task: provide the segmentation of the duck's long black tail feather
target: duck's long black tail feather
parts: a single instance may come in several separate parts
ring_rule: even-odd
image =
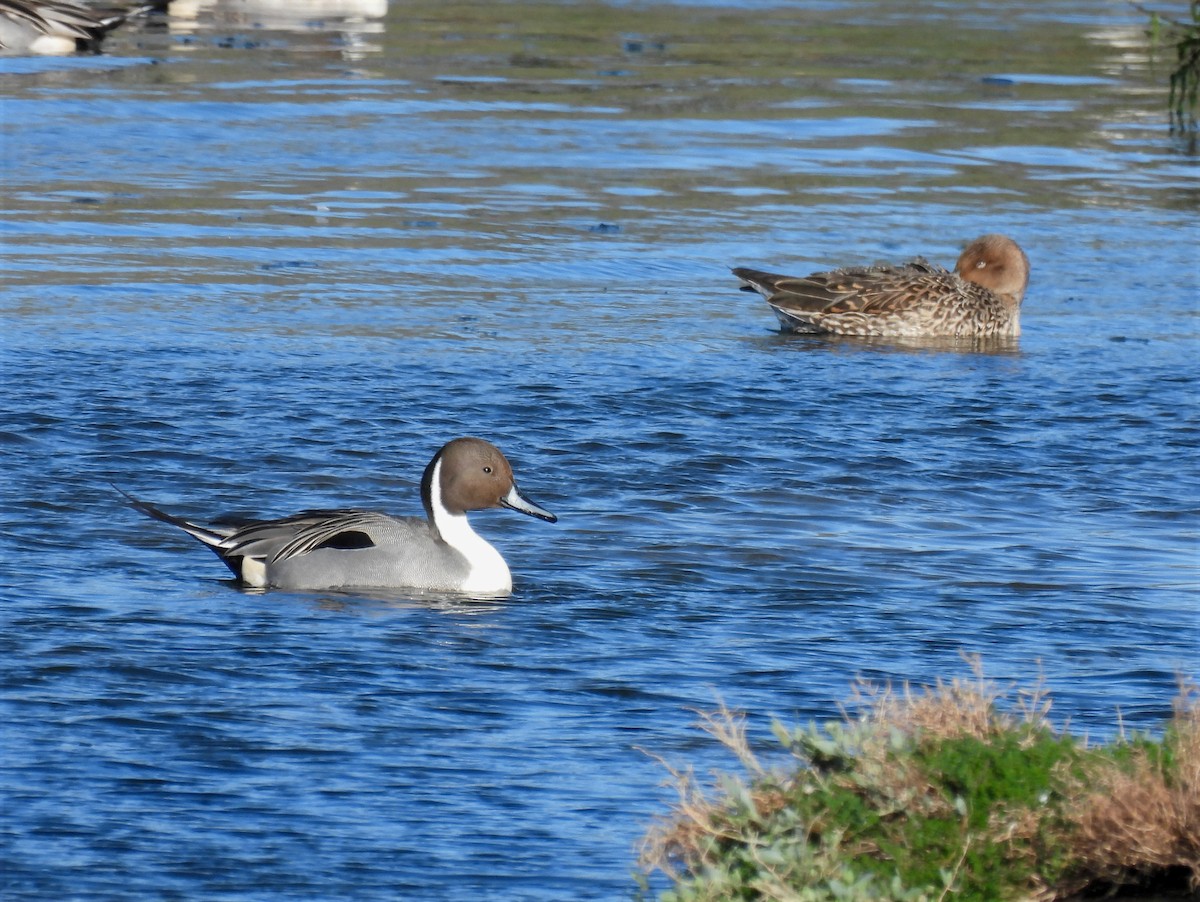
[[[113,489],[123,496],[131,506],[148,517],[179,528],[206,546],[228,567],[235,577],[241,578],[241,556],[229,557],[220,543],[234,530],[222,532],[212,528],[204,527],[165,512],[144,501],[137,498],[114,484],[110,483]]]
[[[229,533],[196,524],[168,513],[132,495],[113,483],[109,484],[124,497],[131,506],[150,518],[172,525],[184,531],[211,549],[224,560],[223,550],[220,546]]]

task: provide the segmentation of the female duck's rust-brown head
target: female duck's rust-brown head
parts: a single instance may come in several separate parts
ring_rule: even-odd
[[[1028,284],[1030,269],[1028,258],[1018,245],[1011,238],[998,234],[988,234],[974,240],[963,251],[956,264],[956,272],[960,278],[986,288],[1011,307],[1019,307]]]

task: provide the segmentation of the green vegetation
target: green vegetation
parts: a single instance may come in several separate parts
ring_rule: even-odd
[[[645,874],[661,869],[673,882],[662,902],[713,900],[942,900],[1062,899],[1112,891],[1196,891],[1200,886],[1200,709],[1194,684],[1182,687],[1174,718],[1160,739],[1139,735],[1096,748],[1051,726],[1049,699],[1040,688],[1017,695],[1016,711],[1004,711],[1005,694],[981,675],[977,662],[975,677],[915,691],[858,685],[853,703],[859,714],[831,724],[790,729],[776,722],[773,732],[788,755],[784,768],[767,769],[747,743],[743,718],[724,708],[703,716],[703,727],[737,755],[745,775],[722,775],[707,794],[689,772],[671,771],[680,797],[670,816],[651,827],[642,851]]]
[[[1157,45],[1164,35],[1174,43],[1177,57],[1176,66],[1169,78],[1169,103],[1172,131],[1194,135],[1197,129],[1196,111],[1200,89],[1200,0],[1191,0],[1190,7],[1191,22],[1182,22],[1167,18],[1154,11],[1146,10],[1140,3],[1133,4],[1149,14],[1151,20],[1150,35],[1153,43]]]

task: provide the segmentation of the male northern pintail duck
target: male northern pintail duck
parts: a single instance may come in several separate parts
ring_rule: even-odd
[[[968,244],[958,259],[954,273],[919,257],[903,265],[883,264],[816,273],[806,277],[789,277],[746,268],[732,269],[746,290],[756,291],[766,298],[785,331],[863,336],[902,337],[1017,337],[1020,333],[1019,314],[1029,275],[1028,257],[1014,241],[999,234],[987,234]]]
[[[67,0],[0,0],[0,52],[11,54],[66,54],[78,51],[95,51],[106,34],[130,18],[167,7],[166,0],[120,9],[93,10]]]
[[[424,470],[420,490],[427,518],[399,518],[362,509],[314,510],[276,520],[256,522],[237,528],[200,526],[164,512],[123,492],[134,507],[152,518],[175,525],[210,548],[243,583],[253,587],[307,590],[339,588],[405,588],[495,596],[509,594],[513,588],[510,570],[500,553],[473,530],[467,519],[467,511],[504,507],[554,523],[557,518],[518,492],[509,462],[496,446],[477,438],[462,437],[445,444]]]

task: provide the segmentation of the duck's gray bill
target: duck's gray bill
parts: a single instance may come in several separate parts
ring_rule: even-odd
[[[552,523],[557,522],[557,517],[553,514],[521,495],[515,484],[500,501],[502,506]]]

